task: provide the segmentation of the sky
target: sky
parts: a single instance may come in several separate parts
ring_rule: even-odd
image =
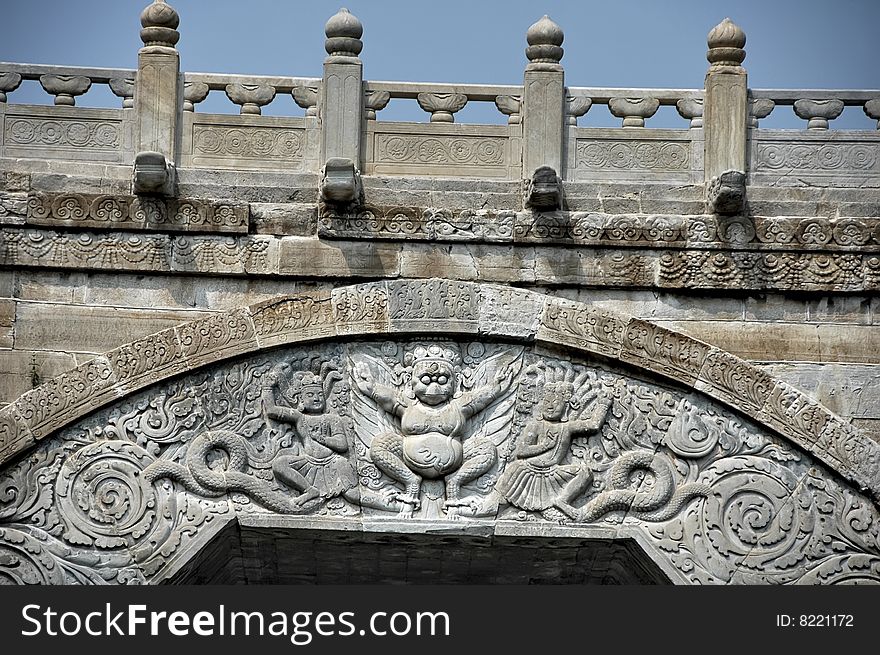
[[[461,83],[521,84],[525,63],[525,32],[545,12],[564,29],[566,83],[571,86],[701,88],[708,64],[705,58],[707,32],[727,15],[747,32],[745,65],[751,88],[880,89],[880,0],[603,0],[241,0],[169,0],[181,16],[180,64],[184,71],[320,77],[323,59],[323,25],[344,4],[364,23],[364,79]],[[107,67],[135,68],[139,39],[139,15],[147,0],[0,0],[0,61]],[[471,103],[455,117],[457,122],[505,122],[491,103]],[[427,120],[414,101],[395,100],[379,116],[380,120]],[[859,108],[848,108],[831,127],[841,129],[871,129],[876,126]],[[95,86],[77,105],[119,107],[119,101],[104,87]],[[804,127],[790,107],[778,107],[762,127]],[[33,81],[9,96],[9,102],[52,102]],[[582,127],[619,125],[604,107],[594,107],[578,122]],[[238,110],[221,92],[213,92],[197,110],[232,113]],[[673,108],[663,108],[647,126],[686,127]],[[303,115],[288,95],[264,109],[267,115]]]

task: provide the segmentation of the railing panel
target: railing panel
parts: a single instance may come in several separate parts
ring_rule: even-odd
[[[752,129],[749,150],[750,177],[753,184],[806,186],[817,184],[847,187],[880,186],[880,132],[862,131],[786,130]]]
[[[463,125],[444,123],[391,123],[368,121],[365,170],[368,174],[453,176],[462,177],[519,179],[521,165],[520,126]]]
[[[0,157],[54,159],[124,163],[132,145],[132,125],[129,113],[119,109],[99,109],[56,106],[14,105],[0,105],[0,120],[2,124],[2,136],[0,140]]]
[[[571,128],[569,141],[568,166],[568,179],[575,181],[650,181],[689,184],[701,184],[703,175],[703,151],[702,130],[633,129],[627,128]]]
[[[319,138],[315,118],[219,115],[185,113],[181,151],[181,165],[185,167],[211,167],[225,169],[262,169],[304,172],[317,170],[317,152],[319,148]]]

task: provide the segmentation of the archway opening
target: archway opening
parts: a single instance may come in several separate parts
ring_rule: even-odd
[[[233,522],[211,540],[167,582],[174,584],[616,584],[671,584],[670,580],[634,541],[627,539],[613,540],[570,538],[443,535],[277,528],[242,526]]]

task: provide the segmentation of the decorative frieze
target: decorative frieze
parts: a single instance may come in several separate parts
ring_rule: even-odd
[[[358,214],[342,214],[328,210],[319,216],[319,235],[323,237],[355,239],[394,239],[409,238],[443,241],[472,241],[534,243],[550,243],[636,247],[696,246],[700,248],[767,250],[857,250],[874,248],[880,241],[880,217],[762,217],[702,215],[651,215],[556,211],[534,213],[529,211],[450,209],[428,207],[376,206],[367,204]]]
[[[376,135],[374,159],[374,163],[386,163],[418,165],[448,165],[467,166],[504,165],[507,149],[507,140],[503,138],[462,136],[455,137],[445,136],[431,136],[381,133]]]
[[[228,127],[198,124],[193,126],[193,137],[192,154],[194,158],[261,160],[284,162],[295,162],[303,159],[305,155],[305,129],[276,128]]]
[[[690,142],[684,142],[649,140],[630,140],[622,141],[583,139],[577,139],[576,145],[575,168],[598,171],[633,170],[668,172],[689,171],[691,167]]]
[[[113,152],[118,150],[122,145],[121,121],[115,121],[83,118],[75,119],[63,117],[51,118],[32,118],[15,115],[7,118],[5,125],[5,142],[7,147],[15,146],[39,149],[82,149]]]
[[[880,580],[880,515],[872,500],[880,447],[834,417],[810,427],[810,440],[781,438],[764,424],[728,409],[704,395],[633,376],[630,369],[583,359],[575,345],[565,355],[497,339],[487,332],[480,340],[413,337],[347,339],[255,351],[249,315],[276,334],[306,323],[306,315],[326,316],[326,297],[295,296],[196,322],[175,331],[193,364],[208,365],[155,383],[72,421],[54,420],[61,428],[0,469],[0,484],[9,492],[0,510],[0,563],[19,583],[154,583],[202,548],[233,512],[263,520],[279,516],[329,518],[336,529],[390,520],[421,530],[552,526],[557,537],[610,529],[637,536],[649,556],[693,583],[826,583]],[[564,301],[550,319],[557,328],[622,340],[624,353],[643,352],[654,366],[670,365],[686,383],[699,368],[718,370],[703,379],[710,394],[718,392],[709,379],[719,378],[728,392],[753,373],[738,362],[693,349],[696,343],[638,321],[607,327],[597,314],[577,315],[587,308]],[[334,290],[334,317],[348,321],[366,319],[377,284]],[[89,393],[106,393],[107,361],[97,360],[63,383],[76,388],[81,402]],[[37,405],[24,407],[24,421],[62,415],[47,386]],[[474,303],[442,303],[448,319],[474,317]],[[157,350],[131,349],[132,358],[169,363]],[[414,284],[429,295],[450,280]],[[763,405],[787,404],[775,387]],[[802,409],[781,409],[793,425]],[[213,353],[215,360],[199,360],[198,352]],[[742,516],[761,517],[743,528]]]
[[[754,170],[758,172],[772,172],[805,171],[817,174],[857,174],[877,171],[877,163],[880,152],[880,144],[868,143],[848,143],[772,142],[758,141],[755,153]]]
[[[94,195],[86,194],[47,194],[33,193],[28,197],[27,212],[27,223],[38,225],[92,228],[141,229],[169,231],[248,232],[248,206],[242,203],[149,196]]]

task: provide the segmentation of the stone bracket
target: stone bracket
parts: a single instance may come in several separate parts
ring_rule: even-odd
[[[319,192],[321,204],[330,206],[336,211],[345,213],[355,212],[364,205],[364,195],[360,172],[351,159],[340,157],[332,157],[327,160],[323,169]]]
[[[173,163],[167,160],[163,154],[155,151],[143,151],[136,154],[133,169],[133,194],[152,194],[172,197],[176,195],[177,183],[176,169]]]
[[[706,191],[707,195],[708,210],[715,214],[732,215],[741,213],[745,206],[746,184],[746,175],[743,171],[728,170],[708,180]]]
[[[536,169],[531,179],[526,181],[526,187],[524,197],[524,208],[538,211],[555,211],[563,208],[563,189],[561,180],[554,169],[549,166],[542,166]]]

